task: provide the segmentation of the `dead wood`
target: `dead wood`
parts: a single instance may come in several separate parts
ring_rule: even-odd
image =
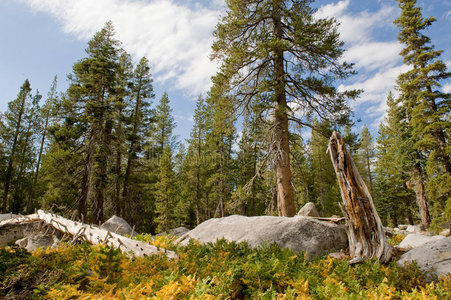
[[[351,263],[357,263],[363,260],[377,258],[383,263],[389,262],[392,256],[392,247],[387,241],[382,223],[377,213],[371,196],[367,187],[357,169],[339,134],[335,131],[330,138],[328,150],[337,176],[342,198],[342,202],[340,206],[346,221],[349,244],[349,250],[351,258]]]
[[[95,245],[100,244],[120,249],[122,252],[132,256],[147,256],[160,253],[164,253],[170,258],[176,258],[177,256],[173,251],[169,251],[165,249],[161,249],[144,242],[134,240],[106,230],[99,228],[95,226],[73,221],[51,213],[40,210],[37,213],[13,219],[2,221],[0,223],[0,234],[4,228],[9,228],[15,225],[19,228],[22,228],[24,224],[28,224],[42,222],[47,225],[64,234],[68,234],[72,237],[72,241],[81,240]],[[21,235],[25,235],[24,230],[20,230]],[[19,236],[14,236],[14,238],[19,238]]]
[[[324,221],[334,223],[340,223],[340,222],[345,220],[345,218],[343,217],[310,217],[312,218],[320,221]]]

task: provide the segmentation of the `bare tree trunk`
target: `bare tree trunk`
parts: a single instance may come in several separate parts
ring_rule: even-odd
[[[274,54],[274,66],[275,86],[274,90],[275,104],[275,137],[274,149],[276,156],[277,194],[279,216],[293,217],[296,213],[294,202],[294,193],[291,180],[289,138],[287,108],[285,89],[284,50],[276,50]],[[280,8],[276,2],[273,8],[273,17],[275,38],[282,39],[283,35]]]
[[[329,147],[332,163],[336,172],[341,192],[342,200],[340,206],[346,220],[349,245],[351,259],[350,263],[357,263],[365,259],[377,258],[383,263],[387,263],[392,258],[392,248],[386,239],[384,229],[381,221],[374,206],[372,198],[349,153],[346,149],[343,140],[337,132],[334,132],[330,138]]]

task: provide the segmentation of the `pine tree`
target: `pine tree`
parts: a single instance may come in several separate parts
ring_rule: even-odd
[[[165,145],[161,157],[160,156],[159,169],[157,182],[155,185],[155,209],[156,217],[155,221],[157,225],[157,232],[169,232],[169,230],[173,228],[174,222],[174,210],[176,205],[175,196],[176,189],[175,186],[175,176],[172,159],[172,153],[169,145]]]
[[[377,141],[377,152],[375,166],[374,194],[375,204],[382,219],[388,223],[397,224],[407,219],[411,225],[414,221],[413,215],[415,199],[415,194],[408,188],[407,183],[410,179],[410,170],[412,166],[411,159],[412,154],[409,143],[408,134],[405,124],[405,108],[397,105],[397,102],[390,93],[387,98],[388,111],[384,123],[380,123],[379,134]]]
[[[172,133],[176,125],[173,117],[167,93],[164,93],[151,116],[151,120],[150,129],[147,134],[147,140],[144,145],[143,157],[141,162],[143,170],[141,181],[142,190],[140,189],[135,202],[135,211],[146,214],[146,218],[137,218],[133,219],[141,230],[149,232],[162,230],[166,230],[169,223],[172,227],[173,218],[172,220],[173,212],[171,212],[171,220],[164,219],[167,214],[162,214],[161,208],[162,186],[167,183],[159,181],[168,179],[165,176],[170,176],[172,184],[175,176],[167,174],[174,172],[172,162],[173,150],[176,146],[176,140]],[[161,175],[162,169],[161,163],[166,163],[164,176]],[[171,198],[171,209],[173,209],[175,204],[175,200]],[[164,160],[170,159],[170,166],[171,172],[169,172],[168,162]],[[164,154],[165,150],[169,153]],[[163,223],[167,225],[158,225]],[[170,158],[166,157],[170,154]]]
[[[44,151],[45,144],[47,139],[48,128],[52,117],[55,117],[57,106],[57,76],[55,76],[49,91],[48,96],[46,102],[40,111],[41,117],[44,123],[42,130],[39,150],[38,153],[37,161],[32,182],[30,188],[28,199],[27,208],[28,213],[32,213],[32,208],[35,207],[34,202],[35,190],[38,183],[41,162]]]
[[[12,210],[17,212],[26,211],[28,198],[33,175],[33,167],[36,159],[35,152],[35,141],[38,136],[37,134],[41,129],[40,109],[39,104],[41,97],[38,90],[36,93],[26,105],[23,121],[23,128],[18,141],[18,153],[16,171],[16,175],[14,179],[13,186],[11,209]]]
[[[331,84],[333,79],[343,79],[353,73],[350,65],[340,61],[343,50],[336,27],[336,22],[332,19],[318,19],[313,16],[315,11],[310,6],[311,0],[288,1],[276,0],[254,0],[250,1],[230,0],[227,4],[227,13],[216,27],[212,58],[221,61],[222,65],[219,73],[214,78],[214,85],[220,88],[218,95],[232,94],[239,107],[247,107],[251,99],[260,96],[260,101],[266,105],[273,119],[273,147],[275,167],[277,176],[279,215],[292,216],[296,213],[291,179],[289,137],[289,120],[295,120],[300,124],[309,125],[312,115],[339,122],[347,118],[349,109],[346,103],[347,98],[357,96],[357,91],[348,91],[341,93]],[[304,114],[300,119],[290,113],[290,107],[299,107]]]
[[[204,221],[208,215],[206,212],[208,204],[206,183],[208,174],[208,167],[206,141],[209,130],[207,111],[204,99],[199,95],[193,117],[194,124],[190,134],[190,138],[188,141],[188,148],[184,164],[186,180],[182,185],[184,188],[183,194],[184,194],[191,207],[194,211],[195,219],[192,225],[197,225]]]
[[[308,202],[315,202],[312,198],[313,180],[314,180],[310,169],[311,157],[309,152],[308,145],[302,136],[302,128],[300,127],[297,133],[294,129],[290,136],[290,148],[292,159],[292,170],[293,168],[292,178],[294,189],[295,187],[296,203],[297,207],[302,207]]]
[[[159,104],[156,106],[154,115],[153,116],[153,123],[151,133],[151,146],[152,156],[158,156],[162,154],[165,147],[167,146],[173,149],[175,145],[174,137],[172,135],[173,130],[176,125],[173,118],[172,113],[172,109],[169,104],[169,98],[167,93],[165,92],[160,100]]]
[[[104,206],[106,189],[109,182],[108,173],[108,167],[112,151],[111,146],[114,121],[114,108],[117,92],[117,86],[119,66],[119,58],[122,51],[119,47],[120,42],[114,39],[114,29],[110,21],[89,41],[87,51],[88,56],[73,65],[73,74],[69,77],[72,82],[67,92],[69,100],[79,112],[76,122],[80,122],[80,126],[85,127],[86,133],[84,139],[84,167],[81,185],[81,194],[79,198],[79,214],[81,218],[86,220],[88,201],[92,194],[93,207],[92,218],[94,223],[104,222]]]
[[[10,198],[11,184],[17,172],[17,161],[21,158],[19,157],[20,149],[20,144],[23,136],[25,119],[26,115],[27,107],[31,101],[31,87],[29,81],[25,80],[24,84],[21,87],[17,98],[8,104],[8,111],[5,113],[2,124],[2,137],[3,143],[7,148],[7,163],[4,181],[4,188],[2,206],[2,212],[6,212],[8,209]]]
[[[207,99],[207,105],[208,117],[211,121],[211,129],[206,137],[207,145],[209,168],[208,180],[206,184],[209,191],[209,196],[210,208],[208,206],[207,217],[223,217],[227,215],[228,203],[231,197],[231,193],[233,189],[233,180],[234,162],[232,156],[232,148],[235,141],[235,127],[234,123],[235,119],[233,115],[233,104],[230,98],[210,95]]]
[[[340,197],[340,193],[334,169],[330,159],[330,156],[327,152],[329,141],[328,137],[332,135],[332,129],[329,123],[324,121],[315,125],[317,129],[312,131],[312,135],[310,143],[311,159],[311,169],[310,171],[313,177],[313,183],[311,195],[314,201],[318,205],[319,203],[320,214],[324,216],[339,214],[338,200]]]
[[[363,125],[362,131],[360,135],[359,141],[358,158],[359,156],[360,167],[358,164],[357,166],[362,177],[365,181],[368,186],[371,194],[373,191],[373,186],[372,163],[375,156],[374,147],[372,140],[372,137],[367,127]]]
[[[236,155],[236,177],[237,189],[233,192],[234,212],[235,213],[251,216],[264,214],[267,205],[270,201],[270,189],[265,180],[267,169],[267,164],[265,164],[265,156],[267,148],[267,139],[265,135],[265,124],[259,120],[254,107],[248,112],[246,113],[242,127],[241,137],[238,143],[238,151]]]
[[[400,75],[398,79],[401,94],[399,99],[406,108],[408,125],[411,129],[410,144],[418,152],[418,156],[426,155],[426,163],[420,166],[418,161],[412,169],[412,178],[416,183],[417,193],[423,193],[423,188],[427,191],[431,201],[443,207],[451,197],[451,164],[449,138],[449,133],[451,126],[449,119],[451,108],[450,95],[439,91],[440,82],[450,77],[451,73],[447,72],[445,63],[438,58],[443,51],[437,50],[430,44],[430,39],[421,32],[425,30],[436,20],[432,17],[423,18],[420,7],[416,6],[416,0],[398,0],[402,15],[394,21],[400,29],[398,37],[399,41],[405,46],[401,53],[404,63],[412,68],[408,71]],[[423,217],[423,223],[426,228],[429,224],[429,215],[426,201],[423,201],[420,209]],[[428,178],[423,184],[420,179]]]
[[[149,61],[143,56],[132,75],[131,82],[130,108],[126,131],[127,133],[127,161],[124,175],[122,195],[122,200],[120,204],[120,211],[125,214],[125,210],[130,213],[135,212],[133,203],[137,202],[137,199],[140,192],[138,186],[141,176],[144,171],[142,167],[139,158],[143,156],[146,139],[149,138],[149,132],[151,113],[150,108],[151,102],[154,97],[151,74],[150,73]],[[128,216],[129,220],[132,217]],[[132,185],[134,188],[132,191]]]

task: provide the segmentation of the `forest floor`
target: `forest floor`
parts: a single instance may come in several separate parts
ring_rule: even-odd
[[[372,260],[352,266],[347,261],[324,256],[308,262],[303,253],[294,253],[288,249],[280,249],[276,244],[263,246],[257,249],[251,249],[244,243],[232,243],[222,240],[213,244],[201,245],[191,242],[188,246],[182,247],[175,245],[173,236],[160,236],[155,239],[141,234],[137,239],[148,241],[158,247],[170,248],[178,253],[178,259],[169,259],[162,254],[145,257],[129,258],[118,250],[102,246],[62,244],[56,249],[38,250],[30,254],[23,249],[11,246],[0,249],[0,298],[9,299],[186,299],[451,299],[451,276],[430,283],[426,280],[426,276],[415,264],[402,269],[394,262],[384,265]],[[395,239],[391,243],[400,242]]]

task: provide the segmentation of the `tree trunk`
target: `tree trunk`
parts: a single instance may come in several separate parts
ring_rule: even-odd
[[[100,224],[104,222],[104,210],[105,194],[107,185],[108,175],[108,163],[110,155],[110,148],[111,138],[112,126],[111,122],[107,120],[104,126],[103,136],[101,138],[102,144],[98,151],[100,152],[96,155],[95,192],[95,199],[94,204],[93,219],[95,224]]]
[[[274,70],[275,82],[274,93],[275,115],[275,134],[274,149],[276,157],[275,165],[277,180],[277,195],[279,216],[284,216],[291,217],[296,214],[294,202],[294,192],[292,187],[290,161],[289,138],[287,108],[285,88],[284,54],[282,49],[274,49]],[[274,4],[273,11],[274,32],[276,39],[282,40],[283,36],[280,9],[277,4]]]
[[[88,135],[88,140],[86,149],[86,153],[85,162],[82,180],[79,200],[78,203],[79,204],[78,208],[78,212],[80,220],[85,221],[87,220],[87,206],[88,198],[90,190],[91,174],[92,168],[92,160],[94,148],[94,130],[92,125],[91,131]]]
[[[413,167],[411,176],[413,185],[412,187],[416,194],[416,198],[422,222],[425,229],[429,227],[431,221],[429,211],[424,184],[423,177],[423,171],[420,164],[416,163]]]
[[[331,158],[338,180],[341,192],[342,200],[340,206],[346,220],[349,245],[351,259],[350,263],[357,263],[363,260],[375,258],[379,259],[383,263],[387,263],[392,258],[392,248],[386,239],[384,229],[381,221],[374,206],[372,198],[349,153],[346,149],[343,140],[337,132],[334,132],[330,139],[328,151],[330,151]]]

